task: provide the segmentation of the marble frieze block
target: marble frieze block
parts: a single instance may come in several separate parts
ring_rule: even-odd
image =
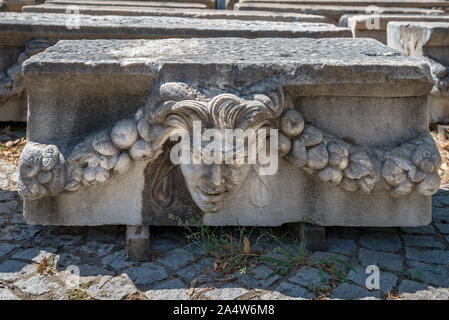
[[[405,56],[372,39],[333,38],[319,39],[278,39],[207,38],[201,39],[126,40],[64,40],[25,61],[23,68],[29,103],[27,144],[20,157],[19,193],[25,198],[24,213],[27,223],[50,225],[174,225],[201,220],[207,225],[238,225],[277,226],[284,223],[304,221],[324,226],[417,226],[431,222],[431,195],[438,190],[440,181],[437,171],[442,160],[428,130],[426,98],[433,85],[429,66],[421,59]],[[223,131],[257,131],[256,143],[227,144],[218,138]],[[225,150],[230,162],[208,161],[206,150],[214,150],[209,155],[223,155],[216,150]],[[175,160],[179,153],[193,162]],[[248,161],[254,151],[257,155],[255,162]]]

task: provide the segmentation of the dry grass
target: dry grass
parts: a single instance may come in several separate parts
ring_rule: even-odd
[[[440,153],[442,161],[442,164],[439,170],[439,174],[441,178],[441,185],[449,184],[449,132],[443,131],[439,133],[432,131],[431,130],[431,134],[435,141]]]
[[[0,161],[4,161],[11,164],[18,165],[19,156],[23,149],[26,143],[26,139],[24,138],[20,138],[15,140],[2,143],[0,143]]]

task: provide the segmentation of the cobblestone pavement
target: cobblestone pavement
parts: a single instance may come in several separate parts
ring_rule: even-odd
[[[22,202],[15,191],[0,190],[0,299],[226,299],[449,299],[449,192],[441,189],[433,198],[433,223],[428,226],[413,228],[327,228],[327,251],[311,253],[308,258],[300,263],[291,257],[299,256],[298,247],[288,242],[267,238],[256,244],[252,243],[253,249],[263,253],[268,259],[259,259],[246,267],[224,275],[219,273],[214,259],[197,248],[186,247],[185,238],[181,228],[152,228],[152,262],[134,263],[126,261],[124,247],[124,227],[113,226],[103,227],[58,227],[30,226],[25,224],[22,215]],[[368,265],[378,265],[380,269],[380,290],[368,290],[365,286],[366,277],[365,270]],[[76,270],[72,265],[76,266],[80,272],[80,289],[70,289]],[[257,228],[253,234],[266,232],[265,228]],[[285,231],[281,227],[272,229],[281,234]]]

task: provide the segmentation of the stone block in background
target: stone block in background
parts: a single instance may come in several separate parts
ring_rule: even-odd
[[[218,19],[202,19],[171,17],[155,17],[149,16],[135,17],[78,15],[76,22],[80,27],[75,29],[71,23],[66,14],[14,13],[0,13],[0,121],[26,121],[27,116],[25,89],[21,73],[21,64],[30,56],[44,50],[61,39],[123,39],[213,37],[245,37],[249,38],[262,37],[309,37],[313,38],[336,37],[349,37],[351,32],[346,28],[342,28],[329,24],[296,23],[280,22],[246,21]]]
[[[405,21],[438,22],[449,22],[449,15],[395,15],[377,14],[375,15],[345,15],[340,18],[339,26],[349,27],[354,38],[359,38],[366,37],[373,38],[387,45],[387,24],[392,21]]]
[[[145,7],[168,8],[200,9],[205,8],[215,8],[215,1],[211,0],[207,0],[177,1],[145,1],[111,0],[48,0],[44,3],[50,5],[55,4],[76,5],[96,5],[100,4],[106,6],[120,6],[129,7],[136,6]]]
[[[426,97],[433,85],[428,65],[422,60],[402,55],[372,39],[333,38],[319,39],[278,39],[209,38],[205,39],[121,40],[90,40],[63,41],[24,62],[23,71],[29,97],[27,144],[21,156],[19,192],[25,198],[24,211],[26,221],[31,224],[70,225],[176,225],[200,219],[207,225],[237,225],[272,226],[301,221],[323,226],[417,226],[431,222],[430,195],[437,191],[440,182],[437,172],[441,159],[428,131]],[[258,164],[201,165],[175,164],[170,160],[171,143],[169,137],[178,132],[188,142],[191,137],[192,122],[196,119],[209,128],[259,128],[263,125],[278,130],[278,146],[269,144],[279,162],[275,174],[261,175]]]
[[[191,18],[214,19],[225,19],[250,21],[254,20],[267,21],[298,22],[329,23],[334,21],[323,15],[304,14],[284,12],[262,11],[247,11],[225,10],[199,9],[163,8],[146,7],[136,6],[137,7],[119,6],[107,6],[99,4],[97,5],[77,5],[80,14],[97,15],[141,16],[155,16],[178,17]],[[69,9],[69,5],[59,4],[42,4],[44,5],[28,6],[23,7],[22,12],[47,13],[65,13]]]
[[[23,6],[30,5],[34,5],[39,3],[42,1],[30,0],[1,0],[6,3],[7,7],[7,11],[21,12]]]
[[[449,79],[448,75],[449,57],[449,23],[439,22],[389,22],[387,28],[388,45],[391,47],[411,56],[421,57],[429,63],[435,83],[435,85],[428,97],[429,113],[429,121],[432,123],[445,123],[449,122]]]
[[[338,24],[339,19],[345,14],[366,14],[369,9],[366,5],[361,6],[353,5],[326,5],[310,4],[270,3],[246,2],[242,3],[240,2],[234,5],[234,10],[245,11],[250,11],[254,10],[259,11],[290,12],[309,14],[325,15],[332,19],[334,24]],[[382,14],[404,14],[417,15],[415,14],[424,15],[442,15],[446,12],[442,9],[433,9],[404,7],[382,7],[380,9]],[[372,11],[368,11],[370,14]]]

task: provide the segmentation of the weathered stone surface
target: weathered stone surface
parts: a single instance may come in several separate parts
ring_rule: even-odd
[[[143,226],[127,226],[126,235],[126,245],[127,259],[131,261],[142,262],[150,261],[150,242],[149,225]]]
[[[177,270],[180,268],[193,260],[193,256],[192,253],[185,249],[174,249],[173,251],[167,252],[164,258],[156,260],[160,263],[170,268],[170,269]]]
[[[181,72],[193,83],[206,83],[209,91],[231,87],[239,91],[242,80],[250,86],[253,82],[266,81],[265,74],[275,74],[270,79],[280,86],[289,86],[296,110],[323,132],[330,131],[337,136],[351,137],[355,143],[365,146],[385,145],[416,138],[412,132],[428,132],[421,115],[425,113],[424,96],[432,85],[427,64],[419,60],[403,57],[374,41],[351,39],[296,40],[219,38],[221,39],[132,40],[61,41],[38,56],[32,57],[24,63],[25,78],[40,107],[48,110],[44,114],[57,114],[63,118],[56,126],[48,126],[42,112],[30,112],[29,140],[53,140],[57,131],[58,149],[64,153],[71,153],[75,141],[82,141],[88,133],[95,133],[99,124],[92,119],[91,107],[84,108],[82,124],[68,114],[78,114],[75,104],[66,107],[74,112],[61,115],[44,98],[52,95],[52,86],[48,86],[45,93],[39,93],[37,82],[54,80],[67,74],[78,74],[71,78],[71,83],[77,83],[77,96],[88,88],[98,90],[92,95],[100,98],[101,104],[96,106],[95,113],[101,112],[104,116],[104,127],[113,126],[117,121],[132,118],[147,98],[149,88],[153,89],[155,102],[162,95],[170,95],[176,86],[171,81],[155,85],[154,78],[169,79]],[[227,225],[237,223],[244,225],[277,225],[307,217],[322,225],[422,225],[430,221],[429,198],[414,192],[400,200],[395,199],[385,190],[370,194],[361,194],[374,188],[376,172],[371,158],[358,148],[349,159],[352,179],[361,192],[349,193],[316,180],[281,159],[279,171],[269,182],[272,201],[259,210],[247,197],[253,194],[249,178],[225,209],[206,213],[203,217],[204,223],[212,225]],[[146,175],[142,174],[148,163],[135,161],[130,171],[111,183],[94,185],[52,198],[52,208],[60,208],[56,214],[47,203],[44,207],[38,205],[41,201],[26,200],[25,215],[28,222],[43,223],[42,219],[48,219],[48,223],[72,225],[124,224],[174,224],[165,214],[151,215],[150,193],[145,189]],[[184,83],[179,92],[196,97],[203,104],[201,89],[195,91],[191,85]],[[77,203],[92,203],[101,194],[102,206],[79,209]],[[114,82],[104,86],[92,84],[103,80],[104,73],[116,75]],[[351,112],[351,124],[342,120],[355,105],[360,112]],[[382,128],[371,129],[364,124],[368,119],[379,124]],[[276,92],[267,89],[263,94],[267,99]],[[223,70],[233,70],[231,76],[221,77]],[[319,145],[327,143],[332,137],[324,135]],[[303,75],[307,69],[308,80],[304,82]],[[77,130],[66,130],[68,123]],[[421,143],[430,143],[427,135]],[[287,196],[293,194],[296,198],[290,201]],[[125,188],[135,192],[123,194]],[[313,68],[319,62],[323,68]],[[207,66],[200,63],[207,58]],[[341,77],[349,72],[352,77]],[[156,149],[157,145],[153,144],[150,150]],[[155,125],[156,132],[163,132]],[[149,155],[156,157],[156,150]],[[76,94],[71,87],[70,94]],[[254,220],[256,212],[259,218]]]
[[[99,283],[91,286],[87,289],[87,293],[93,297],[97,299],[106,300],[121,300],[129,295],[134,294],[137,290],[129,278],[126,274],[122,274],[121,276],[115,277],[106,276],[101,279]]]
[[[414,285],[406,285],[404,286],[407,290],[409,286],[416,293],[407,293],[406,290],[400,295],[402,300],[447,300],[449,297],[449,290],[441,288],[437,288],[429,287],[425,289]],[[408,280],[403,280],[406,281]]]
[[[421,250],[413,248],[408,248],[407,246],[406,251],[406,256],[408,259],[423,262],[441,264],[448,264],[449,262],[449,251],[443,250]]]
[[[275,291],[279,292],[288,297],[297,298],[303,298],[308,299],[312,298],[313,295],[302,287],[295,284],[290,283],[286,282],[282,282],[281,284],[276,287]]]
[[[108,254],[113,250],[116,245],[107,243],[103,243],[96,241],[89,241],[89,242],[79,247],[78,250],[83,253],[93,257],[103,257]]]
[[[61,269],[64,269],[71,265],[79,265],[81,261],[81,259],[79,256],[69,253],[63,253],[61,254],[60,254],[58,259],[57,262],[57,267]]]
[[[279,275],[273,274],[273,270],[269,269],[268,267],[262,266],[258,266],[243,274],[239,274],[239,282],[247,287],[257,289],[262,289],[266,288],[272,284],[279,279]]]
[[[125,271],[127,275],[131,278],[135,285],[150,285],[155,282],[165,279],[169,276],[166,270],[162,267],[153,263],[149,262],[150,263],[143,263],[139,266],[130,268]]]
[[[398,279],[396,275],[388,272],[382,271],[380,274],[380,278],[379,291],[383,293],[387,293],[391,291],[396,285]],[[370,273],[365,273],[365,268],[355,267],[354,270],[351,270],[346,277],[347,279],[352,281],[361,286],[366,288],[366,282],[367,278],[372,274]]]
[[[214,1],[208,0],[192,0],[170,1],[146,1],[138,0],[132,1],[128,0],[124,1],[110,0],[49,0],[44,4],[49,5],[56,5],[60,4],[69,5],[91,5],[102,4],[106,6],[122,6],[126,7],[130,6],[153,7],[182,8],[186,9],[191,8],[198,8],[215,7]]]
[[[121,250],[109,255],[108,255],[102,259],[102,262],[105,267],[109,267],[118,270],[120,270],[130,266],[134,264],[133,263],[129,261],[126,260],[126,255],[125,250]]]
[[[292,23],[284,22],[240,21],[216,19],[198,19],[192,18],[139,16],[141,17],[123,16],[101,16],[79,15],[80,28],[84,31],[82,35],[74,36],[80,33],[73,29],[66,28],[66,14],[12,13],[0,13],[0,31],[5,32],[12,31],[10,26],[14,26],[14,31],[9,35],[16,35],[16,40],[18,45],[24,36],[17,37],[22,32],[27,32],[26,36],[28,39],[42,37],[51,39],[55,36],[59,39],[76,37],[83,38],[102,38],[119,39],[148,38],[203,37],[226,37],[233,36],[253,38],[258,37],[333,37],[346,37],[350,36],[349,30],[329,24]],[[32,26],[32,33],[28,32]]]
[[[403,280],[400,285],[398,291],[398,292],[401,296],[409,294],[419,292],[417,291],[427,290],[429,286],[419,282],[408,280]]]
[[[315,288],[319,288],[323,286],[330,277],[330,275],[323,271],[315,268],[301,267],[296,273],[294,277],[289,278],[288,281],[298,284],[311,290]],[[289,295],[283,292],[282,293]]]
[[[46,277],[42,275],[36,275],[27,279],[21,280],[14,282],[14,285],[20,290],[24,293],[37,296],[41,295],[50,291],[45,281],[44,281]]]
[[[359,259],[363,267],[370,265],[377,265],[381,270],[385,270],[398,271],[403,269],[402,263],[404,259],[400,256],[395,254],[384,252],[380,252],[361,248],[359,251]]]
[[[406,246],[410,247],[414,246],[430,248],[438,248],[442,249],[444,248],[444,244],[430,236],[419,236],[411,235],[405,234],[407,235],[403,235],[403,238]]]
[[[367,9],[366,5],[348,5],[344,6],[338,5],[302,4],[270,3],[247,3],[237,3],[235,6],[235,10],[246,11],[265,11],[286,12],[290,12],[325,15],[334,18],[336,23],[343,14],[365,14]],[[434,14],[444,14],[444,10],[441,10],[404,7],[386,7],[381,9],[383,14],[427,14],[429,15]]]
[[[327,237],[326,240],[327,250],[331,252],[342,254],[347,254],[354,253],[356,250],[356,244],[354,240],[348,239],[344,239],[333,237]]]
[[[0,263],[0,280],[11,282],[23,277],[27,276],[31,274],[36,271],[36,267],[25,263],[13,260],[8,260]]]
[[[238,298],[248,292],[248,290],[244,288],[238,287],[234,286],[236,285],[229,284],[219,288],[214,289],[210,291],[205,292],[202,296],[210,300],[234,300]]]
[[[433,234],[435,233],[435,229],[433,225],[426,225],[428,226],[414,227],[405,227],[401,228],[402,231],[409,234]]]
[[[21,250],[16,252],[12,257],[13,259],[20,260],[32,261],[37,263],[41,262],[44,257],[48,259],[50,256],[55,254],[56,253],[56,249],[52,248],[43,248],[35,247],[37,248],[33,248]]]
[[[396,234],[388,232],[384,233],[377,232],[379,233],[369,233],[363,234],[360,238],[360,243],[365,247],[369,249],[376,250],[386,251],[390,252],[394,252],[402,248],[401,240]]]
[[[449,209],[445,208],[439,208],[433,207],[432,212],[433,221],[441,223],[449,223]]]
[[[339,26],[349,27],[354,37],[369,37],[380,41],[386,44],[387,42],[387,24],[392,21],[414,21],[445,22],[449,22],[449,16],[445,15],[413,15],[397,14],[393,15],[385,14],[373,14],[367,15],[352,15],[342,16],[339,22]]]
[[[0,201],[5,201],[14,200],[15,198],[15,193],[11,191],[5,190],[0,190]]]
[[[0,233],[0,240],[13,240],[17,241],[26,240],[30,240],[34,238],[36,234],[42,230],[43,229],[39,226],[29,226],[23,225],[25,226],[17,225],[9,225],[1,230]]]
[[[336,299],[352,300],[355,299],[377,298],[381,297],[378,291],[369,291],[365,289],[358,286],[346,283],[343,283],[332,291],[331,298]]]
[[[0,287],[0,301],[3,300],[19,300],[19,299],[12,291],[5,287]]]
[[[428,99],[429,113],[429,122],[434,123],[445,122],[449,117],[449,104],[447,67],[449,63],[447,52],[449,43],[449,23],[441,22],[390,22],[387,28],[387,42],[389,46],[411,56],[416,56],[423,57],[430,65],[435,82],[435,85],[430,94]]]
[[[345,272],[348,270],[349,258],[343,255],[327,252],[323,252],[317,251],[310,255],[309,260],[312,263],[320,265],[333,265],[341,272]]]
[[[164,282],[158,285],[154,288],[145,292],[145,295],[151,300],[189,300],[188,290],[183,282],[178,279],[173,279]]]
[[[445,234],[449,234],[449,224],[447,223],[444,224],[442,223],[438,224],[435,224],[435,226],[436,226],[440,233]]]
[[[5,243],[1,243],[0,246],[0,259],[2,258],[15,249],[19,247],[20,247],[20,245],[14,244]]]
[[[333,20],[321,15],[305,14],[282,12],[283,13],[266,11],[266,12],[255,11],[255,12],[246,11],[195,9],[183,9],[173,8],[167,9],[161,7],[157,8],[137,6],[136,7],[126,6],[105,6],[100,3],[97,5],[77,5],[80,14],[97,15],[141,16],[160,16],[211,19],[253,20],[270,21],[299,22],[328,23],[332,23]],[[27,6],[23,8],[22,12],[45,13],[65,13],[68,6],[61,4],[57,4],[45,5]]]
[[[427,264],[415,261],[408,261],[408,265],[409,267],[408,272],[411,276],[413,280],[419,281],[432,284],[438,286],[449,287],[449,265],[435,265]]]
[[[412,7],[420,8],[449,7],[446,1],[440,0],[433,1],[423,0],[356,0],[289,0],[242,0],[238,2],[245,3],[268,3],[275,4],[273,3],[284,4],[311,4],[332,5],[351,6],[349,5],[360,6],[370,6],[370,5],[382,7],[401,7],[414,8]]]

